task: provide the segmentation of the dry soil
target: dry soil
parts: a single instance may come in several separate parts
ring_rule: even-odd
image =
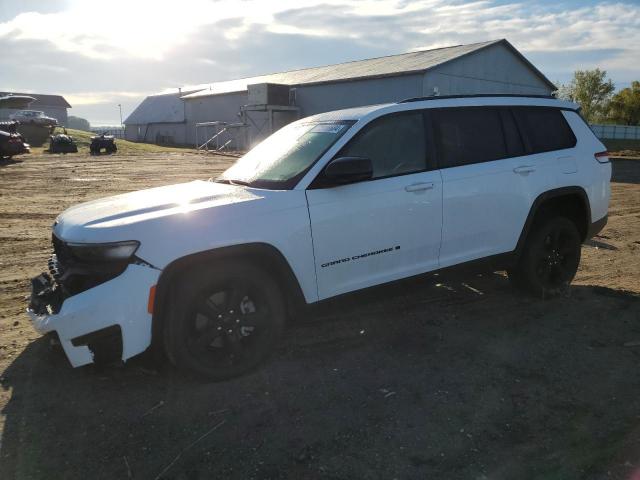
[[[377,288],[328,302],[300,314],[290,326],[274,358],[260,370],[229,382],[205,384],[166,367],[157,369],[143,356],[119,368],[71,368],[60,351],[34,333],[24,312],[29,278],[43,271],[50,251],[50,227],[56,215],[72,204],[122,192],[218,175],[232,158],[172,153],[131,157],[33,156],[0,165],[0,410],[0,479],[98,478],[261,478],[350,479],[358,478],[519,479],[626,479],[640,475],[640,160],[614,160],[613,194],[608,227],[583,248],[583,259],[576,281],[564,297],[542,300],[513,292],[502,273],[439,275]]]

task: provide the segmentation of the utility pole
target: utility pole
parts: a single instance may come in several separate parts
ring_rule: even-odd
[[[122,111],[121,104],[118,104],[120,115],[120,120],[121,128],[123,128]]]

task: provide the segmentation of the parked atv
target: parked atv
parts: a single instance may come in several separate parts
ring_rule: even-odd
[[[48,152],[51,153],[77,153],[78,151],[77,145],[72,136],[67,134],[66,128],[63,128],[63,133],[60,133],[50,136],[50,144]]]
[[[30,153],[30,145],[26,143],[24,138],[21,134],[17,132],[17,122],[10,121],[12,122],[0,122],[0,160],[24,153]]]
[[[91,137],[90,152],[93,155],[99,155],[103,148],[107,154],[117,153],[117,147],[115,141],[115,137],[111,135],[107,135],[103,133],[103,134]]]

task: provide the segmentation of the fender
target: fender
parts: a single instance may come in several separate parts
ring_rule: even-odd
[[[158,281],[154,303],[152,322],[152,347],[158,346],[162,350],[162,344],[164,321],[164,313],[172,281],[178,276],[190,268],[196,268],[205,263],[209,263],[225,259],[235,258],[251,262],[260,266],[275,277],[284,295],[289,315],[307,304],[299,282],[290,265],[281,252],[275,247],[266,243],[250,243],[218,248],[211,250],[204,251],[178,258],[165,267]]]
[[[591,225],[591,215],[590,204],[586,192],[582,187],[576,186],[568,186],[547,191],[539,195],[535,200],[532,205],[519,238],[514,252],[516,259],[520,256],[528,235],[532,228],[536,219],[537,214],[543,212],[549,201],[561,197],[571,197],[578,198],[584,211],[584,225],[578,225],[583,241],[587,238],[588,230]]]

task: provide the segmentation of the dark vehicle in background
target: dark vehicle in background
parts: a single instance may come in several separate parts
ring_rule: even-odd
[[[77,145],[72,136],[67,134],[66,128],[63,128],[63,133],[58,133],[50,136],[50,140],[49,153],[77,153],[78,151]]]
[[[30,153],[30,145],[26,143],[24,138],[21,134],[17,132],[17,127],[18,123],[14,121],[8,122],[0,122],[0,160],[24,153]]]
[[[90,152],[91,154],[96,155],[100,154],[103,148],[107,154],[117,153],[117,147],[115,141],[115,137],[112,135],[107,135],[103,133],[99,135],[91,137]]]

